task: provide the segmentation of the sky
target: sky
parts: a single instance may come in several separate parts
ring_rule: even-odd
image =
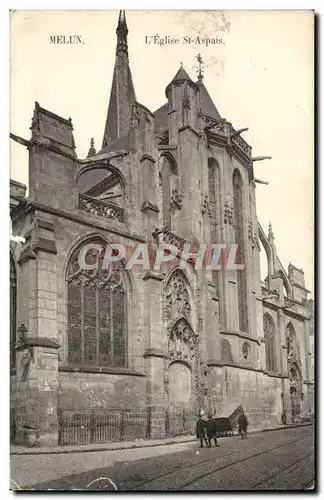
[[[279,257],[286,269],[290,262],[305,271],[306,284],[313,294],[314,288],[313,260],[314,128],[313,12],[306,11],[127,11],[129,58],[137,100],[153,111],[165,103],[165,88],[182,64],[194,81],[197,73],[196,57],[200,52],[204,62],[204,82],[220,114],[233,124],[236,129],[250,127],[242,136],[253,147],[253,156],[270,155],[272,160],[254,163],[255,177],[270,182],[268,186],[257,184],[256,192],[258,219],[266,231],[271,220]],[[95,137],[95,146],[100,149],[108,105],[115,56],[117,11],[12,11],[11,16],[11,94],[10,131],[27,139],[35,102],[59,115],[72,120],[78,158],[87,156],[91,137]],[[25,148],[11,141],[10,177],[28,185],[28,155]],[[62,34],[80,35],[83,43],[77,45],[49,44],[49,36]],[[182,43],[184,37],[197,38],[222,38],[223,43],[204,45],[193,42],[189,44]],[[146,43],[155,35],[180,38],[180,44]],[[265,256],[262,252],[261,263],[264,277],[266,267]]]

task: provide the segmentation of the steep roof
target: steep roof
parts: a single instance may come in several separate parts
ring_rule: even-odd
[[[96,154],[95,157],[98,156],[111,152],[124,151],[129,151],[131,147],[130,144],[131,135],[129,130],[127,133],[113,141]]]
[[[167,129],[168,127],[168,116],[169,104],[167,101],[166,103],[154,112],[155,121],[154,122],[155,132],[159,132],[161,130]]]
[[[190,77],[183,67],[182,64],[179,69],[175,75],[171,82],[173,82],[181,80],[188,80],[192,82],[191,78]]]
[[[203,115],[205,115],[218,120],[221,119],[221,116],[210,96],[205,86],[202,81],[203,80],[198,80],[197,84],[199,88],[200,100],[200,105]]]

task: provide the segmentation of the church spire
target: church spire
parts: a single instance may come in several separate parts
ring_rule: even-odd
[[[128,30],[126,20],[125,10],[120,10],[117,28],[116,31],[117,37],[117,41],[116,54],[119,54],[120,52],[124,52],[128,58],[128,47],[127,40]]]
[[[274,235],[271,220],[269,223],[268,235],[268,239],[272,244],[274,241]]]
[[[128,32],[125,11],[121,9],[119,16],[116,32],[117,38],[116,53],[116,57],[111,90],[107,117],[105,126],[102,149],[119,138],[125,135],[130,129],[131,113],[133,105],[136,99],[128,58],[128,49],[127,38]]]

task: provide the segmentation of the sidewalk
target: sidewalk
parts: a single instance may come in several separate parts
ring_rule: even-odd
[[[183,443],[196,441],[195,435],[191,435],[187,436],[180,436],[172,438],[141,440],[137,440],[129,442],[97,443],[78,445],[55,446],[51,447],[34,447],[30,448],[16,445],[11,445],[10,450],[10,455],[23,455],[46,454],[59,454],[93,452],[108,451],[151,447],[167,445]],[[249,431],[249,434],[253,434],[257,433],[288,429],[296,427],[313,425],[313,422],[302,422],[299,423],[263,429]]]

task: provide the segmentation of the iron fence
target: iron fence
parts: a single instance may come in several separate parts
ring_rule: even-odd
[[[76,411],[68,410],[60,410],[58,413],[59,435],[59,445],[81,444],[115,442],[139,439],[145,439],[150,437],[150,413],[146,410],[124,410],[109,409],[105,410],[80,410]]]
[[[195,428],[197,419],[197,415],[186,409],[180,409],[171,411],[166,409],[165,418],[165,430],[166,436],[175,436],[188,435],[195,434]]]

